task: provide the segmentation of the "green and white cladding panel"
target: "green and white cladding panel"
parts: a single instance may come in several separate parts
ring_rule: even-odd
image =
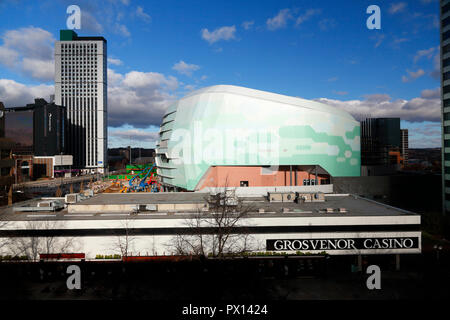
[[[210,166],[267,166],[290,165],[319,165],[333,176],[360,176],[360,125],[349,113],[318,102],[240,87],[225,85],[218,85],[195,91],[171,105],[163,119],[160,131],[160,139],[156,149],[158,171],[164,183],[190,190],[194,190]]]

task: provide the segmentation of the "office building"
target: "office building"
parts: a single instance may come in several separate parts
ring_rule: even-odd
[[[55,172],[62,170],[69,170],[73,163],[72,156],[67,154],[66,143],[66,108],[52,103],[48,103],[45,99],[37,98],[34,103],[24,106],[5,109],[5,134],[12,142],[12,155],[14,160],[15,174],[15,181],[18,183],[36,179],[43,177],[55,177]]]
[[[54,103],[48,103],[45,99],[37,98],[34,103],[23,106],[5,109],[5,116],[6,120],[5,129],[5,133],[6,137],[14,141],[13,154],[18,155],[51,156],[57,155],[67,154],[65,143],[66,137],[66,112],[65,107],[57,105]]]
[[[73,155],[74,167],[85,169],[92,172],[104,172],[107,162],[107,41],[102,37],[81,37],[71,30],[60,30],[60,41],[55,42],[55,104],[67,107],[67,145],[68,153]]]
[[[5,137],[13,141],[12,153],[16,155],[33,155],[34,147],[34,125],[33,121],[34,111],[34,105],[23,106],[5,109]]]
[[[408,164],[408,158],[409,140],[408,129],[401,129],[401,152],[403,159],[403,164],[406,165]]]
[[[9,139],[5,138],[5,118],[6,114],[4,106],[2,102],[0,102],[0,196],[2,196],[2,199],[0,199],[0,205],[4,204],[3,203],[3,199],[8,191],[10,186],[13,182],[12,172],[14,165],[14,161],[12,158],[12,152],[13,142]]]
[[[442,110],[442,168],[443,212],[446,213],[450,212],[450,0],[440,0],[441,9],[440,11],[441,17],[441,35],[440,39],[441,51],[441,88]]]
[[[399,170],[403,169],[406,164],[408,156],[408,129],[400,129],[400,118],[367,118],[361,121],[361,175],[365,176],[384,175],[394,174]]]
[[[201,89],[191,93],[170,106],[162,121],[160,132],[160,138],[156,151],[156,163],[159,176],[164,187],[185,190],[200,190],[207,187],[221,187],[226,184],[231,187],[295,187],[309,185],[328,184],[331,176],[360,176],[360,125],[349,113],[318,102],[235,86],[219,85]]]

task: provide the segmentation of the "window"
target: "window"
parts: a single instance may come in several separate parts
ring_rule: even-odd
[[[442,66],[443,68],[449,66],[450,64],[450,58],[448,58],[444,60]]]
[[[444,161],[450,161],[450,154],[448,153],[444,153]]]
[[[445,175],[446,174],[450,174],[450,167],[445,167],[444,170]]]
[[[443,87],[443,94],[445,94],[450,93],[450,85],[447,85]]]
[[[443,42],[448,39],[450,38],[450,30],[445,32],[442,34],[442,40]]]
[[[450,112],[446,112],[448,113],[444,113],[444,121],[449,120],[450,120]]]
[[[448,17],[441,21],[443,22],[441,22],[442,28],[443,28],[449,25],[450,23],[450,16]]]
[[[450,9],[450,3],[446,4],[445,6],[441,7],[441,14],[443,15],[449,11]]]
[[[450,79],[450,72],[445,72],[443,75],[443,81],[448,80]]]
[[[450,52],[450,44],[446,45],[442,48],[442,54],[446,54],[446,53]]]
[[[248,181],[241,181],[239,184],[240,187],[248,187]]]
[[[444,134],[450,134],[450,126],[444,126]]]

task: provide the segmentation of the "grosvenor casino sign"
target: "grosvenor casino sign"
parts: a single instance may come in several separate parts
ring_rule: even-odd
[[[353,250],[382,249],[419,249],[419,237],[402,237],[400,238],[345,238],[323,239],[270,239],[266,240],[266,249],[272,251],[286,251],[309,250],[318,250],[322,251],[337,250]]]

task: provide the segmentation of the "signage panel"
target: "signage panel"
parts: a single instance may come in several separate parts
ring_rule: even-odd
[[[387,237],[383,238],[375,238],[343,238],[321,239],[266,239],[266,249],[269,251],[313,251],[317,250],[322,251],[347,250],[355,250],[404,249],[419,249],[419,237],[399,237],[391,238]]]

